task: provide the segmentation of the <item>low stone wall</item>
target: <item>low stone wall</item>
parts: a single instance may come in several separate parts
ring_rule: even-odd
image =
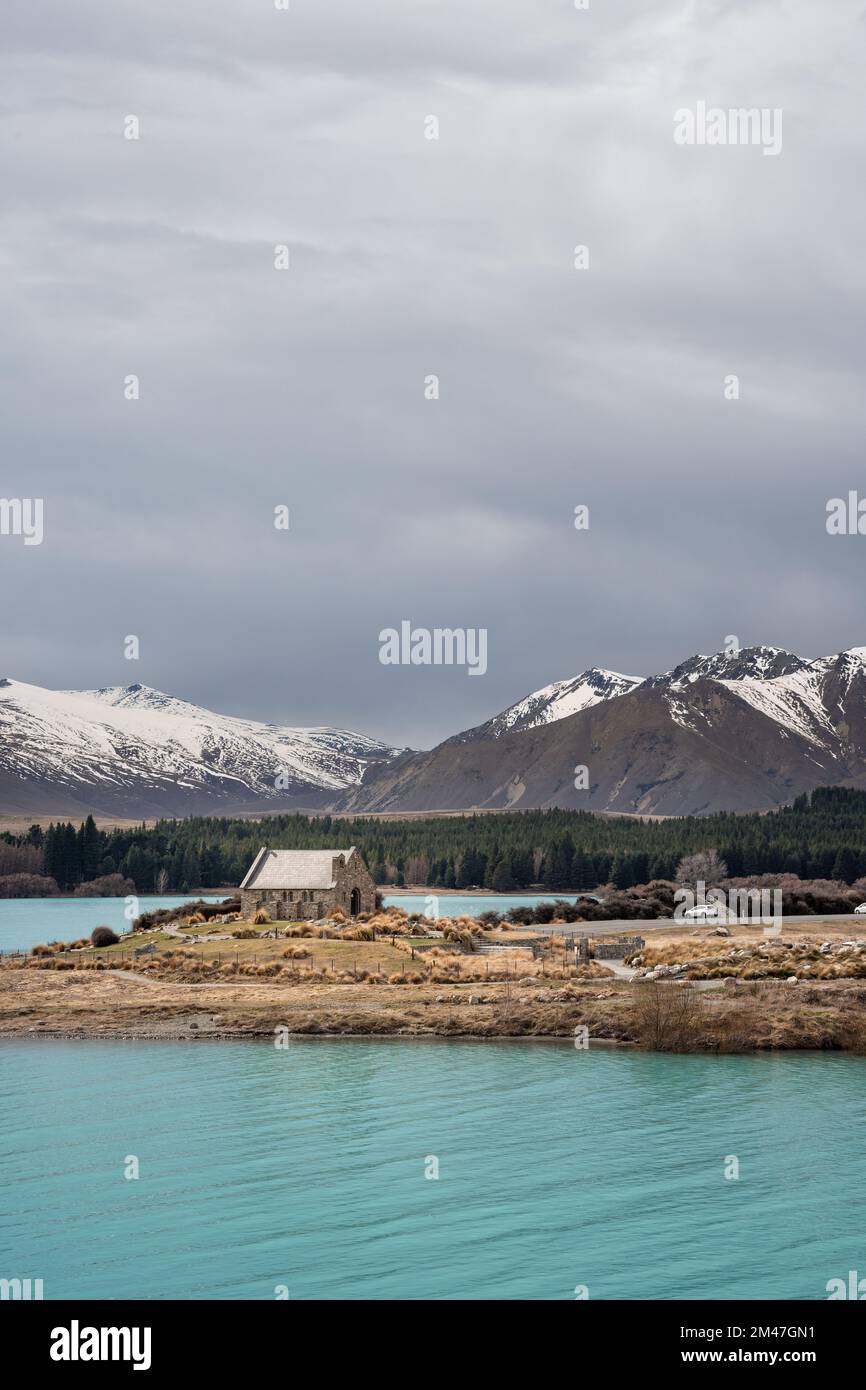
[[[613,940],[596,941],[591,948],[591,954],[596,960],[613,959],[621,959],[635,951],[642,949],[645,944],[644,938],[636,937]]]

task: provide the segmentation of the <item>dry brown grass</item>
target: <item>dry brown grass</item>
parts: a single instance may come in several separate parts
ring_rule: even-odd
[[[658,965],[689,964],[688,977],[696,979],[714,979],[733,977],[746,980],[799,978],[809,980],[830,980],[866,978],[866,953],[842,947],[839,954],[822,954],[818,947],[824,936],[794,939],[786,932],[782,941],[762,936],[659,942],[655,940],[627,959],[629,963],[651,968]]]
[[[197,1036],[267,1036],[278,1023],[302,1033],[393,1033],[451,1036],[571,1036],[576,1025],[587,1024],[592,1038],[619,1039],[666,1050],[732,1052],[769,1048],[830,1048],[866,1052],[866,985],[836,982],[791,986],[771,981],[737,982],[726,988],[700,992],[675,984],[635,986],[609,978],[482,980],[468,986],[464,976],[437,981],[396,952],[376,966],[377,945],[348,946],[333,970],[328,962],[273,959],[266,962],[205,959],[194,949],[143,959],[119,969],[117,958],[96,954],[90,967],[55,956],[0,962],[0,1034],[52,1033],[65,1036],[187,1037],[188,1019],[197,1019]],[[367,956],[351,969],[351,950]],[[314,941],[311,950],[328,950],[329,943]]]
[[[344,929],[340,934],[341,939],[349,941],[372,941],[376,938],[372,924],[360,924],[353,927]]]

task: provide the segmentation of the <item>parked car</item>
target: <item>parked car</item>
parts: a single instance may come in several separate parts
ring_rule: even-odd
[[[683,920],[690,921],[702,921],[711,920],[715,921],[719,919],[719,910],[717,905],[702,905],[686,910],[683,915]]]
[[[862,903],[854,909],[855,915],[866,915],[866,903]]]

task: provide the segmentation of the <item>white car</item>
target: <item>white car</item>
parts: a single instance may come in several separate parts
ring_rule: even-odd
[[[702,905],[686,910],[683,915],[683,920],[688,921],[697,921],[718,920],[719,916],[719,911],[717,906],[709,905]]]
[[[866,903],[862,903],[854,909],[855,915],[866,915]]]

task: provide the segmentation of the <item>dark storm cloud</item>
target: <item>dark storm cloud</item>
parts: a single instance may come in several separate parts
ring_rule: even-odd
[[[64,688],[140,680],[224,711],[294,723],[337,723],[419,746],[480,720],[532,688],[598,663],[638,675],[721,645],[727,633],[815,654],[866,641],[861,597],[866,538],[825,535],[825,500],[866,484],[863,456],[863,138],[860,85],[865,35],[858,5],[594,5],[584,14],[562,3],[293,3],[288,15],[260,3],[120,6],[12,6],[1,115],[4,462],[0,495],[45,497],[45,544],[0,539],[5,624],[3,674]],[[679,148],[672,141],[673,110],[698,102],[784,109],[784,152],[772,160],[753,148]],[[489,628],[488,672],[381,666],[377,634],[407,618],[419,625]],[[725,402],[721,382],[732,371],[741,377],[741,400]],[[122,638],[140,635],[142,661],[123,661]],[[272,528],[275,504],[291,506],[291,532]],[[575,504],[591,505],[590,531],[573,530]],[[572,269],[574,244],[590,246],[590,271]],[[291,270],[272,269],[276,243],[291,247]],[[423,400],[427,374],[441,376],[441,400]],[[141,400],[122,399],[127,374],[141,377]],[[141,140],[123,140],[123,118],[140,117]],[[438,143],[423,139],[429,113],[442,125]]]

